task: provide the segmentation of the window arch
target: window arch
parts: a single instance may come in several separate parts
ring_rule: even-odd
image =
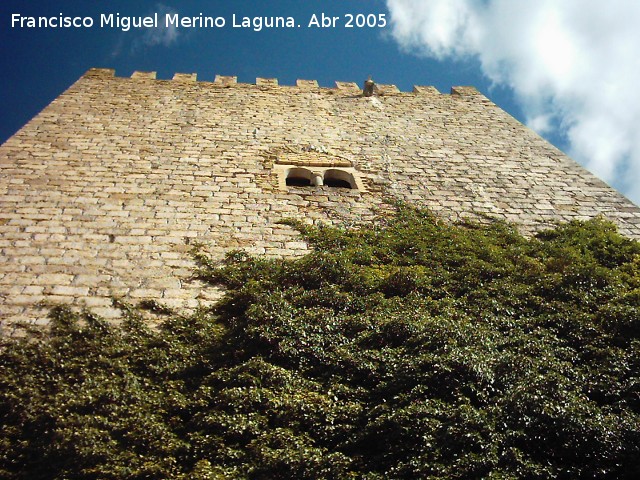
[[[338,188],[346,188],[350,189],[354,188],[355,182],[353,175],[350,173],[342,170],[334,169],[329,169],[324,172],[323,180],[324,178],[324,185],[331,187]]]
[[[312,181],[313,175],[311,171],[307,169],[303,168],[292,168],[287,171],[286,176],[286,186],[312,186]]]

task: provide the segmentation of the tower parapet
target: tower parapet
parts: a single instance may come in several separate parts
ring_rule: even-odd
[[[295,88],[306,90],[324,88],[319,86],[318,80],[310,80],[298,79],[295,85],[288,85],[280,84],[277,78],[256,78],[255,84],[238,82],[238,77],[216,74],[213,82],[199,80],[196,73],[175,73],[172,78],[173,81],[184,82],[212,83],[215,85],[248,87],[249,86]],[[388,84],[376,84],[376,95],[387,95],[407,93],[434,95],[442,94],[433,86],[414,86],[412,92],[401,92],[396,85]],[[115,69],[92,68],[83,76],[89,78],[106,78],[115,77]],[[341,91],[360,92],[361,88],[356,82],[336,81],[334,89]],[[468,86],[452,87],[450,94],[455,95],[482,95],[476,88]],[[131,79],[157,80],[157,72],[150,72],[136,71],[131,74]]]

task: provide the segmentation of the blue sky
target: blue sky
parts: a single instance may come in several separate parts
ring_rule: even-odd
[[[531,126],[633,200],[640,204],[640,121],[640,98],[629,94],[636,86],[627,82],[640,79],[640,65],[627,49],[640,47],[640,35],[629,33],[630,39],[620,35],[635,31],[640,23],[640,8],[633,8],[637,0],[563,0],[453,0],[217,1],[173,1],[3,0],[0,4],[0,113],[0,141],[4,141],[91,67],[115,68],[117,76],[128,76],[135,70],[158,72],[158,78],[171,78],[175,72],[197,73],[200,80],[212,80],[216,74],[237,75],[239,81],[253,83],[256,77],[275,77],[283,84],[294,84],[297,78],[317,80],[321,86],[332,86],[336,80],[363,82],[369,74],[379,83],[392,83],[407,92],[415,85],[433,85],[445,93],[454,85],[474,85],[512,115]],[[90,17],[95,22],[91,28],[33,28],[12,26],[12,15]],[[160,14],[160,28],[120,29],[99,26],[101,13],[137,17]],[[221,28],[165,28],[162,21],[165,13],[177,13],[183,17],[203,15],[224,18],[227,24]],[[232,28],[232,14],[238,17],[292,16],[300,27],[266,29]],[[384,15],[386,27],[345,28],[347,14]],[[323,14],[340,17],[336,28],[308,28],[310,17]],[[638,72],[616,67],[635,62]],[[626,108],[638,100],[638,115]],[[604,66],[613,71],[608,77],[599,73]],[[612,93],[599,101],[603,89]]]

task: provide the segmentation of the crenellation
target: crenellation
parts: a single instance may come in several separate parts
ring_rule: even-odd
[[[337,89],[349,93],[357,93],[361,92],[361,89],[356,82],[348,82],[336,81],[335,84]]]
[[[441,94],[435,87],[431,86],[414,86],[413,89],[413,93],[417,94],[428,95],[439,95]]]
[[[258,77],[257,79],[256,77],[256,84],[257,86],[268,87],[273,87],[278,86],[278,79],[274,78],[262,78]]]
[[[155,80],[157,72],[153,71],[149,72],[138,71],[134,71],[131,76],[132,79],[148,79]]]
[[[172,80],[185,83],[196,82],[197,80],[197,73],[189,73],[191,74],[183,73],[175,73]]]
[[[396,85],[388,84],[390,85],[382,84],[377,84],[376,86],[376,90],[375,90],[378,95],[388,95],[393,94],[400,93],[400,91],[397,87]]]
[[[214,83],[216,84],[220,84],[225,86],[236,85],[237,83],[237,76],[230,76],[216,75],[215,78]]]
[[[317,81],[315,80],[305,80],[299,79],[297,80],[296,81],[296,86],[302,89],[309,90],[313,89],[317,89],[319,86]]]
[[[115,77],[115,69],[99,68],[92,68],[84,74],[84,77],[91,77],[98,78],[102,77],[107,78]]]

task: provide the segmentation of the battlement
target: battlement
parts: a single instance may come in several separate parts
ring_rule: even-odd
[[[199,81],[197,73],[175,73],[171,80],[157,80],[157,72],[153,71],[148,72],[136,71],[128,78],[135,80],[153,80],[162,82],[169,81],[184,83],[204,83],[222,87],[250,87],[296,89],[304,91],[316,90],[325,91],[338,91],[342,93],[361,94],[363,89],[355,82],[336,81],[334,88],[320,87],[316,80],[298,79],[295,85],[283,85],[275,78],[256,78],[255,84],[245,83],[239,83],[236,76],[225,76],[216,74],[213,81]],[[411,92],[401,92],[395,84],[375,84],[375,95],[382,96],[411,94],[416,95],[446,95],[433,86],[424,86],[416,85]],[[451,88],[450,95],[463,96],[483,96],[475,87],[467,86],[455,86]],[[90,78],[112,78],[116,76],[114,69],[91,68],[84,76]]]

